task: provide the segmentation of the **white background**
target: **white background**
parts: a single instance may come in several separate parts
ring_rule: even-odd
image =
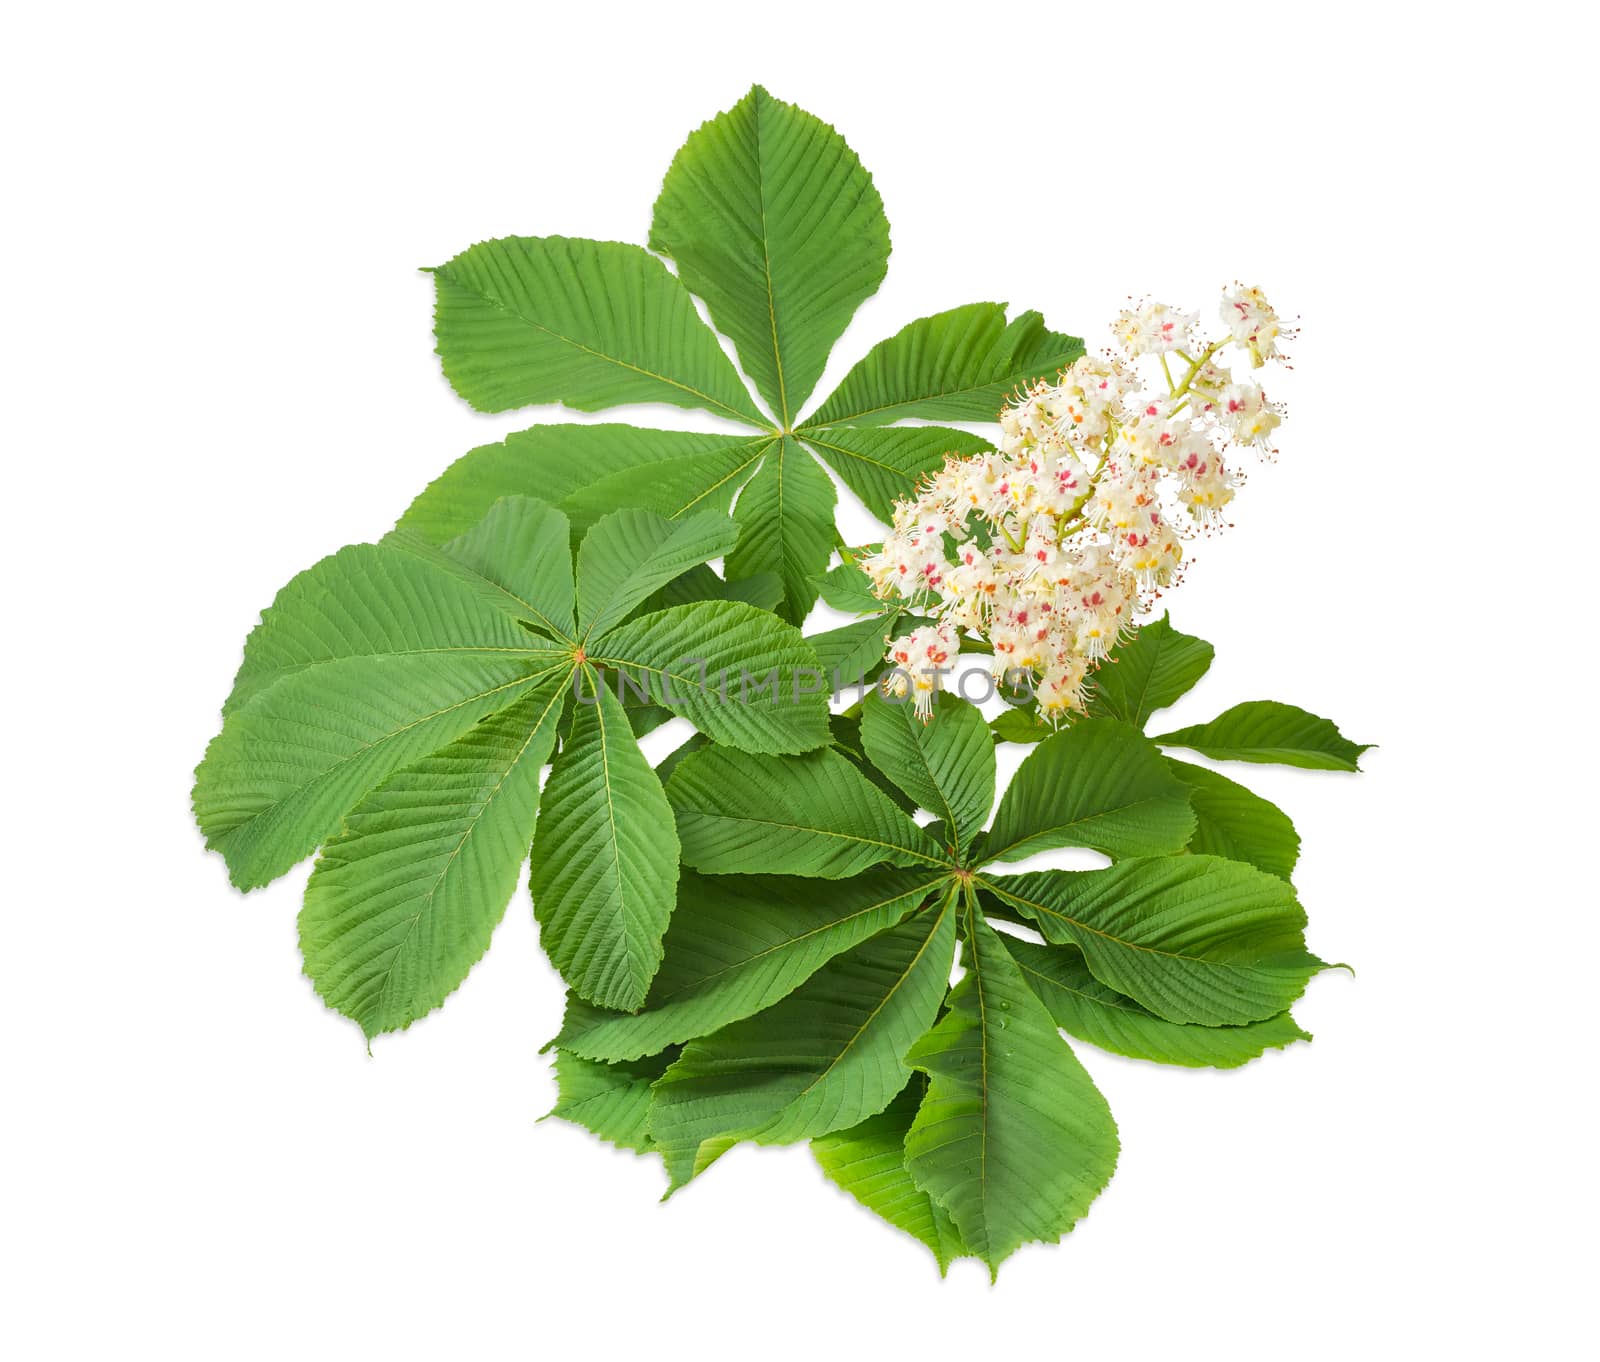
[[[1585,1347],[1577,1293],[1593,1287],[1593,525],[1582,502],[1594,453],[1591,102],[1577,8],[1106,4],[851,6],[31,6],[6,20],[4,101],[5,891],[0,994],[0,1350],[17,1359],[60,1358],[969,1355],[1031,1351],[1085,1357],[1577,1356]],[[189,823],[187,788],[255,615],[289,575],[342,544],[377,536],[452,457],[559,410],[477,417],[447,390],[431,352],[429,266],[483,237],[554,232],[642,242],[662,172],[685,134],[759,81],[841,127],[877,180],[894,230],[890,276],[843,337],[820,394],[872,343],[917,315],[976,299],[1010,300],[1098,343],[1128,293],[1210,309],[1220,283],[1256,280],[1301,321],[1280,460],[1251,478],[1226,539],[1204,544],[1172,607],[1176,624],[1217,644],[1217,663],[1173,725],[1254,697],[1289,699],[1380,745],[1358,778],[1249,767],[1243,776],[1297,818],[1312,948],[1359,971],[1316,979],[1298,1013],[1317,1039],[1233,1073],[1172,1071],[1078,1048],[1120,1119],[1124,1151],[1114,1183],[1063,1246],[1020,1252],[994,1289],[972,1261],[941,1283],[928,1255],[827,1186],[805,1152],[741,1149],[664,1207],[659,1169],[540,1116],[554,1095],[538,1046],[557,1027],[561,997],[520,890],[486,960],[441,1013],[366,1052],[356,1027],[324,1009],[299,971],[293,923],[305,869],[243,899]],[[708,429],[694,413],[636,408],[621,419]]]

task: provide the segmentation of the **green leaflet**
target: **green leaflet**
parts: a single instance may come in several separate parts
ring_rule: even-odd
[[[838,879],[848,877],[878,863],[908,866],[942,864],[939,848],[840,754],[826,749],[798,757],[781,758],[753,756],[713,748],[693,754],[676,767],[668,787],[686,863],[709,873],[771,872]]]
[[[546,1114],[583,1127],[607,1143],[639,1153],[651,1152],[652,1144],[647,1131],[652,1085],[677,1056],[676,1050],[645,1059],[611,1063],[596,1062],[564,1050],[557,1050],[554,1062],[559,1094],[557,1104]]]
[[[1099,871],[1047,871],[1008,877],[986,876],[979,883],[1025,915],[1051,943],[1078,945],[1096,978],[1170,1022],[1219,1026],[1261,1021],[1287,1009],[1325,963],[1305,950],[1303,934],[1306,919],[1292,888],[1280,879],[1233,861],[1194,855],[1129,860]]]
[[[875,689],[863,702],[861,738],[870,760],[922,807],[931,810],[951,827],[961,849],[965,848],[987,819],[995,789],[996,759],[990,733],[977,709],[948,692],[940,692],[931,722],[920,722],[909,703],[891,703]]]
[[[572,734],[552,769],[533,846],[531,884],[541,940],[553,963],[579,994],[605,1007],[635,1008],[642,1003],[662,955],[661,941],[672,908],[678,874],[678,849],[665,792],[637,746],[620,703],[586,667],[584,694],[575,708]]]
[[[905,1139],[926,1091],[926,1079],[917,1075],[884,1111],[848,1129],[812,1139],[810,1148],[826,1176],[868,1209],[926,1245],[933,1253],[943,1276],[952,1260],[968,1253],[947,1210],[914,1182],[906,1164]]]
[[[1013,390],[1042,377],[1051,378],[1085,352],[1081,339],[1050,332],[1037,312],[1024,312],[1007,325],[1003,303],[975,303],[918,319],[878,345],[851,369],[837,389],[805,423],[805,430],[829,426],[880,426],[908,416],[928,420],[992,420]]]
[[[888,927],[923,901],[937,884],[930,871],[876,869],[851,879],[825,883],[774,876],[702,876],[690,871],[681,876],[676,908],[664,942],[664,960],[641,1011],[629,1014],[597,1008],[577,998],[569,999],[565,1021],[555,1045],[597,1060],[632,1059],[696,1037],[766,1009],[790,993],[835,956]]]
[[[965,974],[950,996],[949,1012],[911,1051],[906,1061],[930,1076],[927,1092],[905,1138],[906,1164],[913,1182],[948,1210],[966,1247],[996,1272],[1000,1262],[1026,1241],[1055,1242],[1080,1219],[1113,1174],[1119,1149],[1116,1125],[1102,1095],[1057,1032],[1055,1021],[1030,989],[998,936],[970,907],[965,918]]]
[[[680,280],[705,301],[714,323],[734,341],[743,365],[783,425],[788,428],[820,377],[831,349],[861,302],[875,292],[885,273],[890,248],[888,223],[871,178],[837,132],[810,114],[773,97],[758,85],[739,103],[692,134],[672,162],[654,211],[649,246],[676,261]]]
[[[848,687],[859,686],[875,678],[886,665],[887,643],[895,634],[901,616],[896,609],[887,613],[855,621],[835,629],[807,636],[805,641],[813,650],[830,685],[841,691]]]
[[[728,577],[738,578],[766,572],[776,573],[785,586],[785,618],[802,624],[816,597],[815,577],[825,568],[835,543],[834,509],[836,497],[833,485],[817,462],[787,435],[767,449],[761,468],[742,491],[733,514],[741,529],[737,547],[727,558]]]
[[[497,501],[479,523],[444,546],[444,557],[452,558],[510,596],[510,609],[553,639],[569,636],[574,629],[575,587],[569,547],[571,531],[567,518],[549,504],[518,495]]]
[[[564,673],[542,682],[523,699],[467,731],[455,742],[392,775],[345,816],[343,830],[325,846],[306,889],[298,930],[307,973],[328,1004],[357,1021],[368,1036],[406,1026],[442,1003],[484,952],[513,892],[530,843],[539,801],[539,774],[553,746],[568,675]]]
[[[830,607],[849,614],[877,616],[885,612],[889,604],[874,593],[871,580],[856,562],[848,559],[830,570],[817,581],[820,598]]]
[[[754,439],[721,437],[726,441],[711,451],[689,454],[676,454],[609,473],[609,461],[601,466],[597,479],[571,493],[562,504],[576,526],[588,526],[623,505],[637,505],[673,519],[706,510],[729,511],[735,496],[747,485],[767,454],[780,443],[768,435]],[[671,448],[663,442],[663,455]],[[640,432],[665,435],[669,432]]]
[[[1043,945],[1008,938],[1005,945],[1031,987],[1061,1027],[1076,1037],[1123,1056],[1189,1067],[1234,1068],[1260,1056],[1266,1050],[1310,1039],[1286,1011],[1258,1022],[1229,1026],[1179,1025],[1167,1021],[1104,985],[1089,971],[1082,952],[1071,945]]]
[[[1115,649],[1110,658],[1090,674],[1088,713],[1123,720],[1142,731],[1153,712],[1173,704],[1199,681],[1210,666],[1215,651],[1208,642],[1173,630],[1167,615],[1140,626],[1135,636]]]
[[[829,463],[876,517],[888,523],[893,519],[895,501],[913,499],[923,478],[941,468],[950,454],[965,457],[993,447],[991,442],[964,431],[936,426],[852,428],[848,426],[807,426],[799,437]],[[984,419],[991,419],[995,413],[991,410]]]
[[[664,402],[758,423],[762,419],[712,333],[697,316],[687,290],[656,259],[637,246],[551,236],[506,238],[477,244],[436,269],[435,332],[445,375],[459,394],[480,411],[497,411],[552,400],[580,410],[595,410],[625,402]]]
[[[624,508],[604,517],[584,536],[578,555],[577,629],[583,643],[602,638],[646,598],[675,577],[726,552],[738,538],[736,528],[722,512],[706,511],[674,522],[646,510]]]
[[[1168,768],[1189,787],[1190,802],[1196,817],[1196,829],[1189,843],[1190,851],[1246,862],[1288,881],[1298,857],[1299,838],[1290,819],[1275,805],[1221,774],[1167,757]]]
[[[673,465],[697,466],[703,457],[711,469],[752,471],[771,436],[727,435],[647,429],[611,423],[591,425],[546,424],[510,434],[502,442],[476,447],[460,457],[415,498],[400,520],[398,526],[438,545],[466,532],[503,496],[531,496],[562,507],[579,533],[622,504],[640,505],[669,516],[685,509],[728,509],[741,480],[728,481],[725,498],[670,509],[651,500]],[[610,484],[631,489],[629,496],[610,489],[604,497],[589,497],[589,488]]]
[[[1109,719],[1085,719],[1042,741],[1021,765],[1002,799],[985,846],[985,860],[1017,860],[1050,847],[1088,846],[1114,857],[1160,854],[1183,848],[1195,827],[1185,785],[1174,777],[1150,742],[1128,726]]]
[[[1344,738],[1332,722],[1290,705],[1272,701],[1254,701],[1236,705],[1206,724],[1196,725],[1155,737],[1154,741],[1163,745],[1190,748],[1214,759],[1283,764],[1310,769],[1359,771],[1358,758],[1372,745],[1358,745]]]
[[[649,1133],[664,1156],[674,1190],[690,1180],[738,1139],[785,1144],[850,1126],[883,1109],[911,1078],[903,1056],[932,1023],[948,985],[955,944],[955,913],[949,897],[831,960],[791,995],[766,1011],[691,1042],[654,1087]]]

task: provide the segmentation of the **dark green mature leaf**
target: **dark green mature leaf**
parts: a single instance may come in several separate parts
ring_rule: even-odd
[[[1001,800],[984,851],[987,860],[1017,860],[1049,848],[1073,846],[1090,847],[1116,857],[1160,854],[1180,850],[1195,828],[1186,788],[1166,767],[1158,751],[1137,731],[1112,719],[1082,720],[1044,740],[1022,763]]]
[[[455,461],[411,503],[398,525],[438,545],[470,530],[502,496],[527,495],[563,506],[578,533],[620,505],[642,505],[668,515],[686,507],[656,504],[651,500],[662,481],[674,479],[676,465],[733,470],[723,502],[705,499],[702,508],[727,510],[738,484],[737,469],[751,470],[772,436],[726,435],[647,429],[624,424],[546,424],[510,434],[502,442],[476,447]],[[607,494],[590,496],[583,490],[602,483],[608,484]],[[630,495],[616,494],[625,485]]]
[[[812,682],[818,670],[817,658],[796,629],[771,614],[734,601],[697,603],[671,608],[621,624],[593,646],[592,662],[615,668],[673,713],[682,714],[712,738],[754,753],[797,753],[821,746],[829,741],[827,698]]]
[[[446,377],[461,396],[480,411],[499,411],[534,403],[558,402],[586,412],[627,402],[662,402],[709,411],[760,426],[765,423],[713,333],[701,321],[685,288],[658,260],[636,245],[556,237],[508,237],[475,245],[433,271],[436,288],[435,334]]]
[[[700,1036],[767,1008],[792,992],[829,960],[892,925],[925,899],[939,881],[926,871],[875,869],[854,878],[830,882],[774,876],[702,876],[687,870],[680,880],[678,900],[664,943],[664,959],[642,1011],[630,1014],[598,1009],[575,997],[569,1000],[563,1028],[554,1044],[596,1060],[630,1059]]]
[[[929,1074],[929,1088],[905,1140],[906,1163],[914,1182],[948,1210],[967,1248],[986,1262],[993,1276],[1002,1260],[1026,1241],[1057,1242],[1086,1212],[1113,1173],[1119,1149],[1116,1125],[1102,1095],[1059,1035],[1054,1020],[1033,993],[999,937],[975,912],[966,915],[966,973],[950,995],[950,1011],[908,1055],[909,1064]]]
[[[640,1006],[662,957],[661,942],[674,901],[678,870],[678,846],[665,793],[637,746],[621,704],[586,667],[584,698],[599,698],[576,706],[571,737],[553,766],[533,846],[531,884],[543,945],[561,974],[580,995],[602,1006],[630,1009]]]
[[[1223,775],[1167,757],[1168,768],[1189,787],[1191,804],[1196,816],[1196,830],[1188,845],[1191,851],[1246,862],[1288,881],[1298,856],[1299,838],[1289,817],[1275,805]]]
[[[875,690],[863,702],[861,737],[871,761],[922,807],[929,810],[950,825],[959,847],[964,849],[986,821],[995,795],[996,761],[991,734],[977,709],[949,692],[939,693],[931,721],[920,721],[909,703],[892,703]]]
[[[816,599],[816,577],[824,569],[832,553],[836,537],[834,514],[836,489],[818,463],[788,435],[768,449],[761,468],[745,486],[733,511],[741,530],[737,546],[726,558],[726,574],[733,579],[766,572],[777,573],[785,586],[784,616],[797,624],[805,619]]]
[[[915,1183],[906,1164],[905,1139],[925,1094],[926,1080],[918,1075],[884,1111],[852,1127],[812,1139],[810,1148],[826,1176],[868,1209],[925,1244],[934,1254],[943,1276],[951,1261],[968,1253],[948,1212]]]
[[[557,1103],[547,1115],[584,1127],[603,1140],[618,1147],[640,1153],[649,1153],[653,1147],[647,1132],[652,1085],[678,1056],[676,1049],[640,1060],[604,1063],[586,1059],[565,1050],[557,1050],[554,1063],[559,1095]]]
[[[1189,1067],[1236,1068],[1269,1050],[1312,1038],[1297,1025],[1287,1011],[1259,1022],[1228,1026],[1182,1025],[1171,1023],[1104,985],[1089,971],[1082,952],[1071,945],[1043,945],[1008,938],[1006,945],[1028,982],[1060,1026],[1074,1036],[1112,1052],[1138,1059]]]
[[[242,890],[264,885],[293,866],[339,829],[342,815],[394,771],[456,740],[480,719],[515,701],[542,673],[513,656],[493,662],[473,653],[344,658],[286,677],[229,716],[197,771],[192,804],[208,847],[223,853],[233,883]]]
[[[693,133],[675,157],[654,210],[649,246],[675,260],[684,285],[704,299],[715,324],[734,341],[744,367],[787,429],[820,377],[830,350],[861,302],[876,290],[884,275],[890,249],[888,224],[870,176],[836,130],[793,105],[774,98],[758,84],[743,100]]]
[[[1304,947],[1305,915],[1288,883],[1251,867],[1212,856],[1189,856],[1129,860],[1105,869],[1083,872],[1047,871],[1008,877],[984,876],[982,885],[1022,912],[1051,943],[1078,945],[1096,978],[1170,1022],[1216,1026],[1262,1021],[1287,1009],[1302,993],[1310,977],[1327,966]]]
[[[555,742],[556,721],[566,694],[564,673],[542,682],[521,701],[476,725],[454,743],[396,772],[345,816],[343,830],[326,844],[307,886],[298,928],[306,972],[329,1005],[358,1021],[368,1037],[407,1026],[444,1002],[484,952],[516,885],[532,836],[539,799],[539,774]]]
[[[832,959],[791,995],[767,1010],[691,1042],[655,1086],[649,1133],[664,1157],[674,1188],[683,1185],[735,1142],[788,1143],[848,1127],[882,1110],[912,1077],[902,1057],[932,1024],[948,985],[955,947],[955,913],[947,897],[942,907],[925,910]]]
[[[708,873],[780,873],[836,879],[852,876],[876,864],[945,866],[946,862],[935,843],[840,754],[827,748],[798,757],[762,757],[713,748],[696,753],[677,765],[668,787],[686,863]]]
[[[801,438],[827,461],[874,515],[887,523],[893,520],[895,501],[915,498],[922,478],[942,468],[949,454],[965,457],[992,448],[991,442],[963,431],[935,426],[854,428],[847,426],[806,426]]]
[[[879,426],[904,418],[992,421],[1012,391],[1041,377],[1051,378],[1085,352],[1081,339],[1048,331],[1038,312],[1024,312],[1008,325],[1003,303],[975,303],[918,319],[876,346],[850,370],[837,389],[806,422],[802,434],[823,426]]]
[[[1207,672],[1215,653],[1211,644],[1171,628],[1169,614],[1140,626],[1134,637],[1117,647],[1110,657],[1090,674],[1087,705],[1089,714],[1120,719],[1142,730],[1153,712],[1173,704]]]
[[[1358,745],[1344,738],[1332,722],[1290,705],[1272,701],[1257,701],[1238,704],[1209,722],[1157,736],[1154,741],[1167,746],[1187,747],[1214,759],[1284,764],[1309,769],[1359,771],[1358,758],[1372,745]]]
[[[739,535],[729,517],[717,511],[701,512],[673,521],[639,508],[622,508],[599,520],[584,538],[578,554],[578,628],[585,640],[600,639],[652,593],[690,568],[727,552]]]

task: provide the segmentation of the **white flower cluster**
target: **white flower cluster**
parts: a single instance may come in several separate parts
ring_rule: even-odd
[[[913,693],[919,714],[929,717],[942,674],[949,671],[964,629],[989,640],[996,676],[1034,689],[1041,714],[1052,717],[1083,708],[1085,678],[1179,572],[1183,537],[1216,526],[1238,483],[1223,454],[1230,444],[1267,449],[1282,416],[1254,381],[1239,381],[1216,358],[1229,344],[1237,345],[1257,368],[1278,356],[1277,340],[1290,336],[1259,288],[1226,290],[1220,311],[1230,334],[1211,343],[1193,339],[1198,316],[1149,302],[1123,312],[1114,326],[1119,351],[1077,360],[1053,385],[1042,382],[1001,411],[999,450],[948,461],[924,483],[916,499],[897,502],[893,529],[880,551],[861,560],[881,598],[904,600],[935,621],[889,643],[889,690]],[[1157,356],[1159,387],[1144,383],[1137,366],[1141,356]]]

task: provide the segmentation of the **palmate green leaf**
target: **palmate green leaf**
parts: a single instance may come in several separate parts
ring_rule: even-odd
[[[788,1143],[848,1127],[882,1110],[912,1077],[903,1056],[933,1022],[948,985],[955,947],[955,913],[948,895],[940,906],[922,911],[831,960],[791,995],[767,1010],[690,1043],[655,1086],[649,1130],[663,1155],[674,1189],[686,1183],[734,1143],[746,1138],[765,1144]]]
[[[939,693],[931,721],[923,723],[909,702],[893,703],[875,689],[863,701],[861,739],[872,762],[922,807],[931,810],[952,829],[959,848],[964,850],[987,818],[995,795],[996,759],[991,735],[977,708],[948,692]]]
[[[640,1153],[650,1152],[653,1146],[647,1131],[652,1085],[678,1056],[676,1049],[640,1060],[605,1063],[586,1059],[563,1049],[556,1052],[554,1065],[558,1086],[558,1101],[548,1114],[587,1129],[599,1138],[618,1147]]]
[[[968,1253],[948,1212],[914,1182],[906,1165],[905,1139],[926,1091],[926,1079],[917,1075],[884,1111],[852,1127],[813,1139],[810,1148],[827,1177],[868,1209],[926,1245],[934,1254],[943,1276],[952,1260]]]
[[[1358,758],[1372,745],[1358,745],[1344,738],[1333,723],[1294,706],[1272,701],[1255,701],[1238,704],[1211,721],[1155,737],[1154,741],[1163,745],[1189,748],[1214,759],[1281,764],[1310,769],[1359,771]]]
[[[802,438],[812,429],[829,426],[880,426],[903,418],[991,421],[1014,390],[1042,377],[1051,378],[1085,352],[1081,339],[1048,331],[1038,312],[1024,312],[1007,325],[1004,304],[988,302],[967,305],[919,319],[873,348],[847,375],[831,396],[804,423]]]
[[[1142,731],[1153,712],[1173,704],[1194,686],[1209,668],[1215,652],[1211,644],[1179,632],[1171,627],[1169,614],[1140,626],[1135,636],[1115,649],[1109,658],[1089,674],[1087,707],[1089,714],[1119,719]]]
[[[542,944],[564,978],[582,996],[602,1006],[630,1009],[640,1006],[662,957],[661,941],[673,906],[678,873],[678,847],[666,794],[636,744],[620,701],[602,686],[593,669],[584,668],[585,703],[576,705],[571,736],[552,768],[533,845],[531,884]]]
[[[1017,860],[1049,848],[1075,846],[1092,848],[1114,857],[1163,854],[1183,848],[1195,827],[1186,787],[1166,767],[1159,752],[1138,731],[1111,719],[1085,719],[1047,738],[1022,762],[1001,800],[984,849],[985,860]]]
[[[695,753],[676,766],[668,785],[685,863],[711,874],[776,873],[835,879],[847,878],[877,864],[946,866],[938,846],[844,757],[828,748],[796,757],[765,757],[712,748]]]
[[[592,646],[591,661],[616,670],[674,714],[682,714],[710,737],[753,753],[798,753],[823,745],[829,740],[826,689],[816,683],[818,661],[797,630],[771,614],[738,602],[700,602],[661,611],[622,624]]]
[[[1243,864],[1213,856],[1188,856],[1133,859],[1099,871],[1046,871],[1007,877],[983,876],[982,886],[1022,913],[1050,943],[1079,946],[1094,977],[1170,1022],[1216,1026],[1262,1021],[1287,1009],[1302,993],[1310,977],[1327,966],[1304,947],[1305,914],[1287,882]]]
[[[892,522],[895,501],[915,498],[921,480],[942,468],[948,455],[967,457],[993,447],[991,442],[961,430],[934,426],[853,428],[848,426],[806,426],[801,436],[840,476],[879,520]],[[993,419],[994,410],[983,419]]]
[[[437,752],[396,772],[346,815],[341,833],[326,843],[308,884],[298,930],[307,974],[328,1004],[358,1022],[368,1036],[405,1027],[443,1002],[483,954],[514,890],[532,838],[539,799],[539,774],[552,749],[568,676],[559,673]]]
[[[502,442],[476,447],[456,460],[412,502],[397,524],[431,543],[442,544],[472,529],[501,497],[525,494],[563,507],[578,534],[620,505],[641,505],[670,516],[684,509],[729,509],[741,468],[751,473],[772,436],[729,435],[646,429],[622,423],[590,425],[546,424],[510,434]],[[699,467],[704,458],[708,469],[734,470],[721,503],[708,498],[692,507],[656,505],[651,499],[660,483],[676,476],[672,470],[679,465]],[[586,489],[613,482],[604,495],[590,497]],[[719,479],[709,475],[707,487]]]
[[[627,402],[661,402],[708,411],[760,426],[765,423],[711,330],[701,321],[685,288],[660,261],[636,245],[554,237],[508,237],[475,245],[433,271],[436,288],[435,332],[445,375],[458,393],[479,411],[500,411],[535,403],[558,402],[586,412]]]
[[[1028,982],[1060,1027],[1078,1038],[1127,1057],[1189,1067],[1235,1068],[1269,1050],[1312,1038],[1297,1025],[1287,1011],[1258,1022],[1232,1026],[1178,1025],[1167,1021],[1104,985],[1089,971],[1082,952],[1071,945],[1045,945],[1008,938],[1005,945]]]
[[[836,540],[834,517],[835,487],[813,458],[787,435],[768,448],[759,471],[745,486],[733,511],[741,530],[737,546],[726,558],[726,572],[731,579],[767,572],[776,573],[785,586],[784,616],[798,625],[805,619],[816,599],[816,577],[826,567]]]
[[[951,994],[949,1011],[907,1056],[908,1063],[929,1075],[929,1087],[905,1139],[906,1165],[915,1184],[938,1201],[955,1222],[964,1245],[996,1272],[1001,1261],[1027,1241],[1056,1242],[1083,1216],[1112,1175],[1120,1148],[1115,1123],[1105,1100],[1059,1034],[1054,1020],[1032,991],[1001,940],[977,913],[966,913],[966,973]]]
[[[233,884],[242,889],[262,886],[288,870],[339,829],[342,815],[394,771],[456,740],[479,720],[518,699],[539,677],[552,675],[513,657],[493,662],[477,655],[428,654],[403,657],[349,657],[287,676],[228,717],[197,771],[192,805],[208,846],[224,855]]]
[[[1190,851],[1246,862],[1288,881],[1298,856],[1299,837],[1290,818],[1275,805],[1224,776],[1201,767],[1167,758],[1168,768],[1189,787],[1191,805],[1196,817],[1196,830],[1189,843]]]
[[[814,387],[833,345],[862,301],[876,291],[885,273],[890,248],[888,222],[870,176],[836,130],[797,107],[772,97],[758,84],[743,100],[693,133],[673,160],[655,207],[649,245],[676,261],[682,282],[705,301],[714,323],[735,342],[742,364],[787,429]]]
[[[717,510],[702,512],[674,521],[642,509],[624,507],[599,520],[583,539],[578,554],[577,621],[584,641],[601,638],[651,594],[682,573],[730,550],[739,533],[728,517]]]
[[[664,959],[642,1011],[631,1014],[597,1008],[577,998],[569,999],[563,1029],[553,1044],[597,1060],[632,1059],[699,1036],[765,1009],[791,993],[831,959],[890,926],[926,899],[938,882],[930,873],[876,868],[852,879],[830,882],[775,876],[702,876],[687,870],[680,880],[678,900],[664,943]]]

